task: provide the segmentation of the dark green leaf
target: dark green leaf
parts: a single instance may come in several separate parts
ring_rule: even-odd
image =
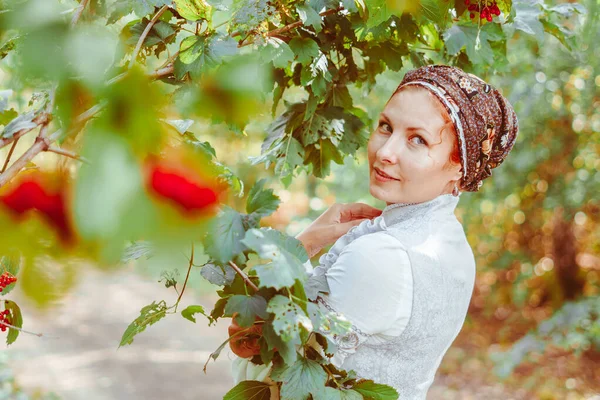
[[[228,392],[224,396],[223,400],[269,400],[271,396],[270,385],[266,383],[257,381],[242,381],[233,388]]]
[[[296,8],[301,20],[305,26],[312,26],[317,33],[321,31],[323,23],[321,17],[318,12],[313,9],[313,8],[306,4],[298,4]]]
[[[299,358],[294,364],[287,366],[279,375],[274,377],[278,381],[282,382],[281,391],[281,398],[288,400],[304,400],[308,399],[310,394],[316,395],[322,391],[327,379],[327,374],[318,362],[303,358]]]
[[[288,44],[282,40],[278,38],[274,37],[268,37],[266,41],[265,45],[261,50],[261,55],[265,62],[272,61],[274,66],[277,68],[283,68],[287,67],[294,58],[294,54],[292,50]]]
[[[264,189],[263,187],[266,182],[266,179],[262,179],[257,181],[248,194],[246,205],[246,211],[248,214],[255,213],[261,216],[267,216],[276,211],[280,203],[280,200],[278,196],[274,195],[273,189]]]
[[[206,253],[215,260],[223,264],[233,259],[238,254],[244,250],[244,246],[241,240],[244,238],[245,231],[243,227],[242,216],[235,210],[227,206],[223,206],[221,213],[213,220],[208,234],[204,242]]]
[[[296,37],[289,42],[289,46],[290,48],[296,56],[296,61],[303,64],[308,64],[315,58],[319,57],[319,47],[317,43],[313,40],[309,38]]]
[[[9,300],[4,300],[4,306],[6,310],[9,310],[10,314],[9,323],[13,326],[18,328],[22,328],[23,322],[21,311],[18,305],[14,302]],[[11,328],[8,328],[8,332],[6,340],[7,346],[13,343],[17,338],[19,334],[19,330]]]
[[[20,257],[14,256],[4,256],[0,258],[0,274],[7,272],[16,277],[20,269],[21,262]],[[17,282],[13,282],[2,289],[1,295],[5,295],[11,292],[14,288]]]
[[[298,356],[296,346],[300,344],[300,338],[296,337],[289,341],[285,341],[275,333],[271,323],[265,323],[263,326],[263,330],[262,332],[263,336],[267,342],[269,351],[276,348],[278,353],[282,357],[286,364],[291,365],[297,360]]]
[[[184,39],[181,43],[179,56],[175,63],[175,74],[178,79],[182,79],[188,72],[193,79],[199,78],[205,70],[220,64],[224,58],[237,54],[237,42],[232,38],[228,36],[220,36],[216,34],[211,36],[190,36]]]
[[[250,327],[254,322],[256,317],[259,317],[263,319],[267,318],[267,310],[266,312],[267,304],[265,298],[259,295],[248,296],[242,295],[235,295],[230,297],[225,308],[225,315],[229,316],[236,312],[239,314],[235,318],[240,327]]]
[[[206,263],[202,268],[200,273],[205,279],[211,283],[219,286],[230,285],[235,277],[235,271],[228,265],[223,265],[223,266],[211,263]]]

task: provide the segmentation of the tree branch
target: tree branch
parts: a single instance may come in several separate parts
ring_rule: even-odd
[[[148,75],[149,78],[154,79],[159,79],[165,76],[171,75],[174,71],[174,64],[171,64],[164,67],[156,70]]]
[[[74,14],[71,21],[71,27],[72,27],[77,24],[77,23],[81,16],[89,0],[81,0],[81,2]]]
[[[85,163],[90,164],[90,162],[85,158],[73,152],[54,146],[49,146],[46,150],[47,152],[51,152],[71,158]]]
[[[0,176],[0,188],[17,175],[21,169],[25,167],[36,155],[43,151],[47,151],[52,143],[54,142],[63,135],[62,129],[57,130],[49,136],[46,136],[49,120],[42,127],[38,136],[34,144],[18,159],[4,172]],[[79,130],[79,126],[97,114],[103,107],[103,106],[99,104],[92,107],[77,117],[74,122],[74,127],[66,134],[68,136]]]
[[[138,54],[147,36],[154,25],[163,13],[169,8],[168,5],[164,5],[164,6],[160,8],[158,12],[156,13],[152,19],[147,25],[141,35],[137,43],[131,58],[128,68],[131,69],[135,63]]]
[[[249,286],[257,292],[259,291],[259,289],[249,278],[234,262],[230,261],[229,262],[230,266],[242,277],[247,284]]]
[[[38,126],[43,124],[47,122],[49,118],[49,114],[42,112],[36,117],[31,121],[37,124],[36,126],[29,128],[23,129],[15,133],[9,138],[0,138],[0,149],[28,133],[32,130],[36,129]]]
[[[190,273],[191,269],[193,265],[194,255],[194,246],[192,241],[191,248],[191,252],[188,269],[187,272],[181,292],[180,292],[177,300],[175,306],[175,312],[177,311],[177,307],[183,294],[185,290]]]
[[[5,326],[11,329],[14,329],[23,333],[33,335],[39,337],[43,337],[41,336],[49,337],[41,333],[37,333],[28,331],[23,329],[4,322],[0,320],[0,324]]]
[[[0,172],[1,173],[3,173],[6,169],[10,161],[12,155],[17,144],[19,140],[19,138],[16,138],[13,143],[5,160],[5,162],[1,171]]]

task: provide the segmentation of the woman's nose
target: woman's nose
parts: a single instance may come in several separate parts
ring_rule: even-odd
[[[400,145],[397,140],[394,139],[391,135],[386,141],[379,149],[377,152],[377,157],[381,163],[394,164],[398,163],[399,155],[399,149]]]

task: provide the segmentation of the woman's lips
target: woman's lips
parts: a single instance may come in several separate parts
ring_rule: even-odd
[[[376,168],[374,169],[375,173],[375,179],[381,182],[385,182],[398,180],[399,179],[392,178],[379,172],[380,171]]]

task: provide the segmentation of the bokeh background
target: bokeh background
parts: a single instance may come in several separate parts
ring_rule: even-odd
[[[485,182],[479,193],[462,193],[457,211],[475,255],[478,269],[475,289],[464,328],[444,358],[430,393],[429,399],[600,399],[600,79],[600,2],[589,0],[583,3],[588,9],[576,50],[569,50],[557,39],[548,35],[541,41],[527,35],[516,35],[509,41],[505,73],[484,77],[508,96],[520,119],[520,136],[510,156]],[[123,331],[145,305],[156,299],[176,296],[172,291],[157,283],[164,269],[184,274],[187,266],[186,254],[174,254],[169,259],[143,258],[117,269],[104,269],[78,262],[60,283],[62,294],[43,306],[17,288],[12,294],[26,317],[25,329],[45,334],[41,337],[25,335],[0,354],[0,399],[220,399],[231,387],[230,366],[232,355],[227,348],[217,361],[209,362],[206,375],[201,371],[210,354],[226,336],[227,318],[210,328],[202,321],[194,324],[175,315],[140,334],[131,346],[116,349]],[[360,149],[355,157],[347,157],[342,165],[332,164],[332,173],[324,180],[301,174],[287,188],[278,182],[271,169],[250,164],[248,156],[258,156],[271,116],[267,113],[250,121],[244,137],[228,134],[226,129],[196,122],[188,129],[202,140],[209,140],[223,163],[231,167],[243,182],[253,182],[265,176],[282,201],[277,212],[262,222],[294,236],[335,202],[363,202],[383,209],[385,205],[369,196],[366,149]],[[349,88],[355,105],[374,117],[381,109],[410,65],[400,71],[384,71],[369,94],[355,87]],[[197,273],[192,273],[184,300],[190,304],[214,304],[214,288]],[[0,86],[8,85],[14,66],[8,57],[0,67]],[[41,169],[64,161],[54,154],[44,153],[35,160]],[[305,94],[299,87],[285,92],[287,101],[301,100]],[[27,150],[34,138],[22,138],[15,152]],[[245,199],[232,198],[230,206],[243,210]],[[2,148],[0,157],[3,161],[8,149]]]

